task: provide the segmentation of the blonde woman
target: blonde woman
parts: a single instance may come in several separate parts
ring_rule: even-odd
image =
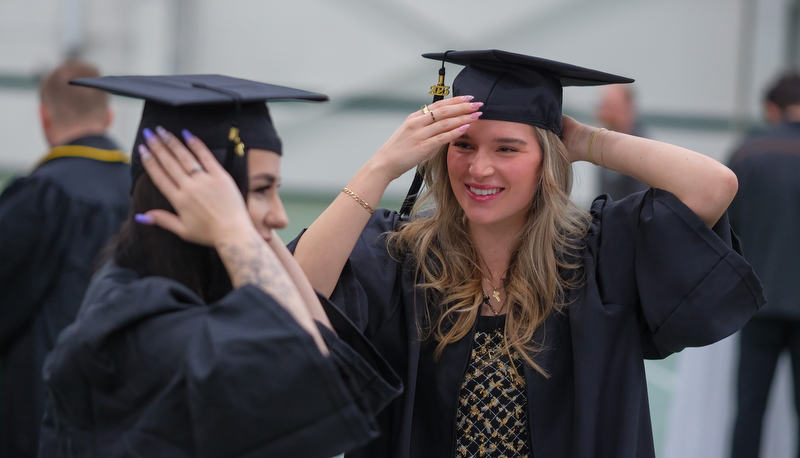
[[[405,380],[405,392],[379,419],[382,437],[348,456],[435,457],[469,456],[604,457],[653,457],[654,453],[643,358],[662,358],[685,347],[709,344],[735,332],[764,302],[760,283],[738,251],[724,214],[737,189],[736,177],[720,163],[684,148],[583,125],[561,114],[562,86],[631,82],[626,78],[529,56],[492,50],[425,55],[465,66],[453,83],[455,96],[412,113],[389,141],[361,168],[342,193],[296,242],[294,254],[315,288],[343,308]],[[586,161],[635,177],[652,188],[617,202],[600,196],[587,212],[570,201],[573,162]],[[390,182],[419,163],[428,188],[407,219],[387,210],[372,211]]]

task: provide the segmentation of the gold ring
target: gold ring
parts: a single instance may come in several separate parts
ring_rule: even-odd
[[[427,105],[423,105],[422,108],[422,112],[425,114],[429,113],[430,111]]]
[[[193,167],[188,171],[190,177],[196,173],[204,171],[204,170],[201,164],[197,163],[195,163]]]

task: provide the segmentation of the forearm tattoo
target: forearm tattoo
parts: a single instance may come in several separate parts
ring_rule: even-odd
[[[218,252],[229,272],[233,286],[239,287],[249,284],[256,286],[280,301],[298,293],[289,275],[277,257],[262,239],[254,237],[239,243],[228,243],[218,246]]]

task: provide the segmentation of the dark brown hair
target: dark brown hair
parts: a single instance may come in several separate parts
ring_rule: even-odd
[[[791,105],[796,105],[800,104],[800,73],[794,70],[792,70],[781,75],[773,84],[767,92],[765,96],[766,100],[774,104],[782,110]]]
[[[153,209],[163,209],[174,212],[172,207],[147,174],[142,174],[134,185],[132,196],[131,212],[108,253],[118,265],[135,270],[143,276],[158,276],[168,278],[187,286],[207,303],[214,302],[229,292],[232,288],[231,282],[224,266],[215,249],[184,241],[174,234],[160,227],[141,224],[134,220],[134,215]]]

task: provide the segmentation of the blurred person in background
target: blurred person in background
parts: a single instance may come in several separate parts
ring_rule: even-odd
[[[105,92],[68,85],[71,78],[99,76],[94,65],[71,59],[58,67],[41,81],[39,114],[44,136],[51,149],[37,164],[30,174],[11,183],[0,196],[0,334],[1,385],[0,398],[0,454],[3,458],[36,457],[45,393],[41,372],[45,355],[51,350],[59,332],[74,319],[94,268],[97,255],[120,227],[128,211],[130,189],[128,158],[106,134],[113,118]]]
[[[731,156],[730,167],[739,179],[739,192],[729,208],[731,225],[740,237],[745,255],[762,281],[769,302],[741,329],[739,363],[737,378],[737,412],[733,435],[731,456],[735,458],[759,457],[764,416],[779,355],[788,350],[792,363],[795,405],[800,412],[800,281],[800,238],[796,235],[800,222],[800,73],[792,71],[781,75],[767,92],[764,103],[765,115],[770,126],[767,130],[749,135]]]
[[[650,138],[639,121],[634,93],[631,85],[615,84],[604,87],[600,101],[595,115],[600,125],[610,130],[626,134],[646,138]],[[605,168],[600,168],[600,194],[610,194],[613,200],[618,200],[630,194],[648,189],[647,185],[633,177]]]

